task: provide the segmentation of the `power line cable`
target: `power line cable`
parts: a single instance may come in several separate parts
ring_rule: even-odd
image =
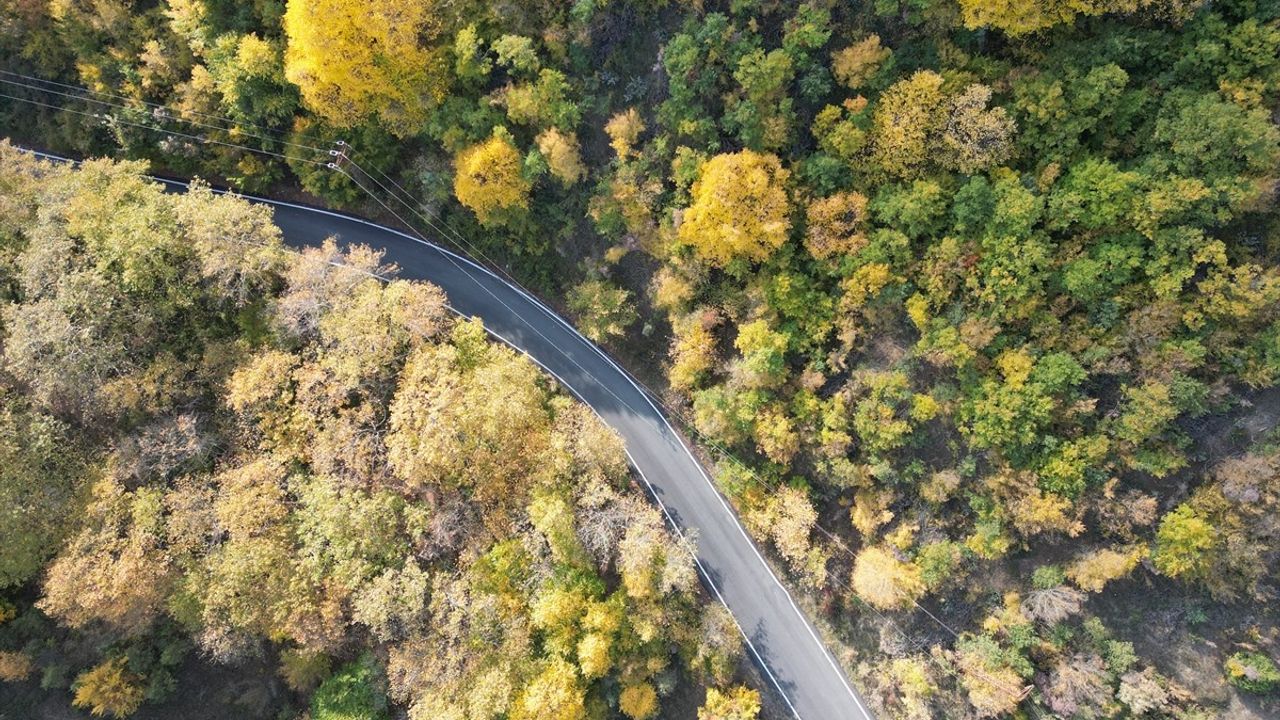
[[[242,131],[238,128],[229,128],[188,119],[175,115],[173,109],[165,106],[145,103],[165,112],[159,119],[180,122],[199,127],[240,135],[270,143],[275,143],[300,149],[322,153],[327,153],[325,149]],[[145,108],[114,103],[83,95],[78,95],[0,77],[0,83],[18,86],[32,90],[97,104],[118,109],[146,112]],[[153,111],[151,117],[158,117]]]
[[[27,103],[59,111],[69,112],[103,122],[107,124],[121,124],[170,135],[187,138],[201,143],[212,144],[234,148],[286,160],[323,166],[327,165],[326,162],[293,156],[234,143],[230,143],[203,136],[193,135],[170,129],[137,123],[112,117],[109,120],[101,114],[82,111],[67,107],[46,103],[36,100],[0,93],[0,97],[20,102]]]
[[[164,110],[174,116],[193,115],[233,125],[228,128],[218,128],[228,131],[235,131],[244,126],[283,136],[291,135],[308,139],[325,144],[327,140],[311,137],[307,133],[295,130],[289,131],[247,121],[238,120],[225,116],[194,110],[173,108],[162,104],[127,96],[99,91],[86,87],[47,79],[15,72],[10,70],[0,69],[0,74],[52,85],[88,94],[145,105],[154,109]],[[297,144],[298,147],[325,152],[321,148]],[[184,118],[184,122],[193,122]],[[273,140],[281,143],[285,140]]]

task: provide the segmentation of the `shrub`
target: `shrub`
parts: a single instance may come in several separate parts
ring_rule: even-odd
[[[1225,663],[1225,669],[1228,681],[1233,685],[1248,692],[1259,694],[1270,693],[1280,688],[1280,668],[1266,655],[1256,652],[1239,652],[1232,655]]]
[[[0,681],[9,682],[19,682],[25,680],[31,673],[33,669],[32,661],[25,653],[0,651]]]
[[[311,720],[383,720],[387,718],[385,697],[380,689],[376,671],[371,657],[366,655],[359,660],[346,666],[323,683],[316,691],[311,700]]]

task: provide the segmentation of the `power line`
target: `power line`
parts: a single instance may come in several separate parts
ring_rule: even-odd
[[[309,137],[305,132],[281,130],[260,124],[190,109],[179,109],[137,98],[94,90],[86,87],[47,79],[15,72],[10,70],[0,69],[0,75],[6,75],[76,91],[80,93],[115,99],[131,103],[140,103],[151,108],[165,111],[175,117],[190,115],[206,118],[231,125],[233,127],[217,128],[229,132],[238,131],[241,126],[251,127],[262,131],[279,135],[291,135],[308,138],[323,143],[327,141]],[[278,139],[272,141],[321,152],[325,150],[315,147],[292,143]],[[182,118],[182,122],[195,123],[191,120]]]
[[[20,102],[27,103],[59,111],[65,111],[100,121],[109,124],[121,124],[170,135],[187,138],[202,143],[213,144],[229,147],[278,158],[284,160],[326,166],[326,162],[292,156],[233,143],[226,142],[202,136],[193,135],[166,128],[162,128],[133,122],[113,117],[109,120],[101,114],[82,111],[67,107],[46,103],[36,100],[0,93],[0,97]]]
[[[280,139],[269,138],[261,135],[245,132],[236,127],[229,128],[188,119],[176,115],[174,110],[166,106],[144,103],[154,107],[155,110],[164,111],[165,114],[157,116],[155,112],[150,113],[152,117],[157,117],[162,120],[172,120],[203,128],[226,132],[233,135],[240,135],[270,143],[275,143],[304,150],[326,154],[326,150],[307,145]],[[120,104],[85,96],[55,90],[0,77],[0,83],[17,86],[37,91],[123,110],[147,112],[144,108]]]

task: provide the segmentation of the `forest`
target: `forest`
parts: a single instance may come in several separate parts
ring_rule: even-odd
[[[563,396],[528,360],[489,340],[478,321],[450,317],[442,293],[432,285],[401,280],[370,248],[326,245],[297,254],[284,250],[268,209],[200,187],[178,196],[141,176],[141,163],[90,162],[78,169],[42,162],[0,145],[0,185],[3,189],[5,376],[0,423],[3,522],[0,678],[15,683],[37,674],[44,688],[70,688],[75,707],[120,718],[184,691],[175,675],[188,654],[230,666],[270,656],[284,685],[310,705],[279,709],[280,717],[385,718],[393,701],[412,718],[586,718],[619,711],[631,718],[654,717],[659,699],[687,677],[750,706],[756,691],[730,685],[742,643],[724,608],[703,602],[690,552],[668,533],[657,510],[631,486],[620,441],[586,407]]]
[[[1269,718],[1280,714],[1280,212],[1280,4],[1274,0],[804,0],[501,0],[0,0],[0,129],[16,144],[102,160],[73,173],[4,149],[0,171],[0,398],[0,599],[0,700],[12,685],[72,693],[78,707],[119,717],[184,692],[176,669],[194,655],[223,668],[271,662],[292,691],[282,717],[608,718],[769,716],[767,688],[747,689],[732,621],[705,597],[681,547],[631,484],[618,438],[473,323],[448,318],[438,290],[394,278],[372,249],[284,252],[268,215],[206,190],[170,197],[140,177],[149,171],[358,212],[451,242],[534,288],[652,387],[714,465],[718,486],[787,580],[878,718]],[[426,433],[440,415],[469,430],[452,438]]]

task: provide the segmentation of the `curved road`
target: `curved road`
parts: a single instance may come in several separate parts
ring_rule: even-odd
[[[492,335],[524,353],[563,384],[624,438],[629,458],[677,533],[695,531],[696,561],[704,582],[731,612],[759,666],[796,717],[806,720],[872,720],[869,712],[780,580],[774,575],[702,467],[658,408],[621,367],[544,304],[465,257],[391,228],[346,215],[269,199],[249,198],[272,206],[286,243],[294,247],[313,246],[334,235],[341,244],[363,244],[386,251],[385,259],[400,266],[402,277],[428,281],[442,288],[458,314],[480,317]],[[186,188],[183,182],[161,180],[173,188]]]

